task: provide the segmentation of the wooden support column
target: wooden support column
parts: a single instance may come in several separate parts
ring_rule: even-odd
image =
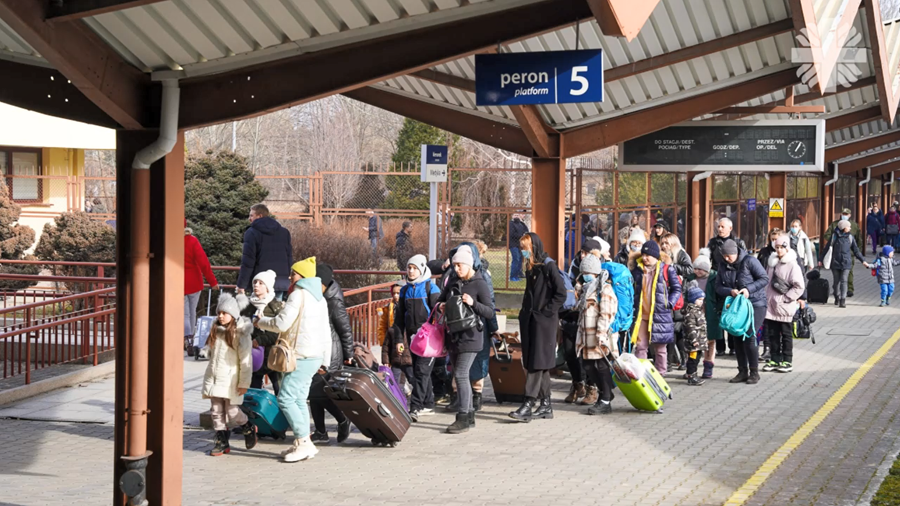
[[[858,181],[854,179],[854,183],[856,186],[856,217],[858,225],[862,231],[866,231],[866,222],[868,191],[868,183],[860,186]]]
[[[776,227],[785,230],[786,228],[787,210],[786,194],[787,182],[787,174],[783,172],[771,173],[769,179],[769,198],[781,198],[785,199],[783,217],[779,218],[769,217],[769,230]]]
[[[152,317],[150,322],[149,379],[149,410],[148,449],[153,452],[148,467],[148,500],[151,505],[176,506],[181,504],[182,494],[183,402],[184,391],[183,368],[184,363],[183,340],[184,307],[183,298],[172,296],[184,288],[184,133],[179,131],[178,140],[171,153],[151,167],[151,250],[153,254],[151,262],[150,311]]]
[[[828,239],[825,235],[828,228],[833,220],[834,212],[835,184],[825,186],[824,182],[827,178],[827,176],[823,178],[823,184],[821,193],[821,201],[820,205],[821,215],[819,221],[819,230],[820,244],[825,244]]]
[[[706,236],[709,218],[707,193],[708,183],[708,178],[694,183],[693,178],[700,172],[690,172],[687,174],[688,190],[687,210],[690,224],[687,229],[687,241],[686,248],[692,258],[696,258],[701,248],[705,247],[707,243]]]
[[[542,241],[547,254],[554,259],[562,269],[564,264],[564,237],[566,160],[562,158],[533,158],[532,163],[532,230],[538,234]]]

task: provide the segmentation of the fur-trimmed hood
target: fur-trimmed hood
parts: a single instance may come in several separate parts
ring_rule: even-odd
[[[779,262],[783,264],[797,263],[797,254],[794,250],[789,248],[787,252],[784,256],[780,258],[775,254],[770,255],[768,262],[768,267],[775,267]]]
[[[628,259],[628,266],[631,271],[638,266],[643,270],[643,263],[641,260],[642,253],[639,251],[635,252],[630,252]],[[667,265],[672,265],[672,258],[666,253],[660,250],[660,257],[659,261]]]

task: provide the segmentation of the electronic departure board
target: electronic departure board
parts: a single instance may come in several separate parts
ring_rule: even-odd
[[[693,122],[674,126],[637,138],[627,141],[620,145],[620,170],[649,170],[672,171],[683,170],[724,171],[823,171],[825,120],[776,120],[772,121],[713,121]]]

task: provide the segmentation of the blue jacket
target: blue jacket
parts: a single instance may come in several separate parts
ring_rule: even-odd
[[[682,287],[675,269],[672,265],[664,262],[669,261],[668,256],[663,253],[660,260],[657,264],[656,273],[657,278],[654,282],[654,289],[652,294],[643,294],[643,283],[644,267],[638,251],[631,255],[629,264],[635,284],[634,313],[634,328],[631,339],[633,344],[637,342],[642,318],[643,298],[651,295],[650,334],[650,342],[656,344],[667,344],[675,342],[675,326],[673,316],[673,308],[682,293]],[[668,276],[668,285],[665,281]]]
[[[739,250],[739,254],[736,262],[732,264],[723,260],[717,271],[716,284],[716,293],[722,300],[731,295],[732,288],[738,290],[746,288],[749,293],[749,299],[753,307],[767,307],[767,302],[765,289],[768,284],[768,276],[766,271],[757,259],[743,250]]]
[[[441,291],[438,285],[434,280],[429,279],[421,282],[406,285],[401,288],[399,301],[396,306],[394,318],[394,326],[404,333],[407,338],[414,336],[422,325],[427,322],[431,312],[441,295]]]
[[[883,213],[880,211],[877,213],[871,213],[871,212],[867,214],[866,224],[867,234],[871,235],[879,232],[885,228],[885,222]]]
[[[290,232],[270,216],[256,219],[244,234],[241,266],[237,282],[237,286],[248,291],[252,289],[252,281],[256,274],[268,270],[273,270],[276,274],[275,291],[287,291],[290,287],[289,276],[293,258]]]

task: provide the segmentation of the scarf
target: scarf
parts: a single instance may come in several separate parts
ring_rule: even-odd
[[[266,295],[261,299],[256,296],[254,291],[249,298],[250,304],[252,305],[257,309],[256,314],[262,316],[264,308],[275,298],[275,293],[272,291],[267,291]]]
[[[609,276],[608,272],[604,270],[591,281],[583,287],[582,294],[576,305],[575,310],[579,312],[583,311],[586,307],[590,295],[595,293],[599,294],[600,290],[605,282],[607,281]]]

